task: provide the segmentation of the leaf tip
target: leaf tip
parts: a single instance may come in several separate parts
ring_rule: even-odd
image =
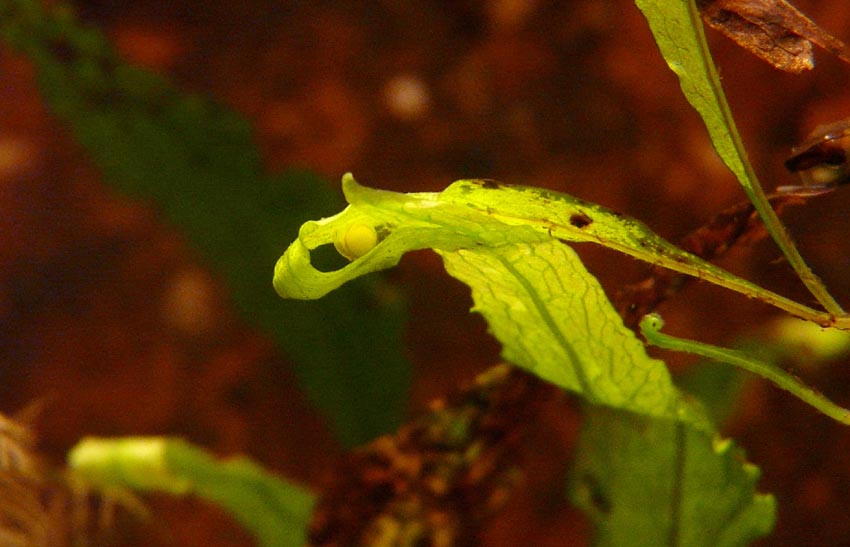
[[[353,191],[354,191],[361,185],[359,185],[351,172],[346,172],[342,177],[342,189],[347,201],[350,203],[351,201],[350,197]]]

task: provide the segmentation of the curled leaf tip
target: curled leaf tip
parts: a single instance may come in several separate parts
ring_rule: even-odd
[[[644,316],[641,320],[639,325],[643,335],[648,339],[654,334],[658,333],[663,327],[665,323],[662,317],[656,313],[651,313]]]

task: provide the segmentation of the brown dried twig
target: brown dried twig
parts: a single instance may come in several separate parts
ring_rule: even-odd
[[[536,415],[544,393],[553,393],[548,384],[514,367],[499,365],[479,376],[472,386],[433,403],[426,413],[406,424],[394,436],[384,436],[346,456],[334,471],[330,485],[318,502],[309,531],[309,544],[315,547],[392,545],[398,547],[440,547],[477,545],[481,526],[500,508],[515,486],[519,475],[515,448],[521,443],[531,418]]]

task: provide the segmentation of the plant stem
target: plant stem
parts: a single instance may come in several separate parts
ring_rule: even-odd
[[[811,270],[802,257],[784,226],[769,203],[765,194],[760,184],[753,173],[753,187],[745,190],[749,198],[755,207],[769,233],[780,248],[800,279],[827,312],[836,317],[842,317],[847,315],[839,304],[832,296],[820,278]],[[747,170],[753,170],[747,160],[746,164]],[[741,139],[736,139],[738,143]]]
[[[763,221],[768,232],[777,244],[800,279],[827,312],[836,317],[846,316],[844,310],[832,296],[822,282],[812,271],[805,262],[769,202],[749,161],[729,106],[722,88],[719,76],[706,42],[699,13],[694,0],[690,0],[689,3],[692,22],[700,40],[704,63],[709,75],[716,101],[721,110],[727,130],[734,144],[735,152],[744,170],[744,178],[739,177],[745,192]]]
[[[641,332],[649,343],[662,348],[696,354],[715,361],[731,364],[769,380],[778,387],[789,392],[826,415],[846,425],[850,425],[850,411],[837,405],[805,384],[793,375],[772,364],[742,352],[680,338],[661,333],[664,323],[659,315],[653,313],[644,317],[640,324]]]

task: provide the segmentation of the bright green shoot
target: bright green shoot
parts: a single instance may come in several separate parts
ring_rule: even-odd
[[[850,411],[837,405],[805,384],[797,378],[767,360],[747,353],[680,338],[661,333],[664,323],[660,315],[652,313],[644,317],[640,324],[642,334],[652,344],[666,349],[691,353],[716,361],[733,365],[766,379],[797,397],[826,415],[846,425],[850,425]]]
[[[750,163],[721,86],[720,79],[707,45],[700,16],[694,0],[673,1],[653,0],[636,0],[637,5],[646,17],[661,52],[671,69],[679,78],[681,87],[686,98],[702,117],[717,153],[737,178],[761,217],[766,227],[802,281],[828,313],[835,318],[834,325],[844,329],[850,327],[847,315],[830,294],[819,278],[807,266],[775,212],[770,205]],[[814,317],[806,317],[817,322]]]

